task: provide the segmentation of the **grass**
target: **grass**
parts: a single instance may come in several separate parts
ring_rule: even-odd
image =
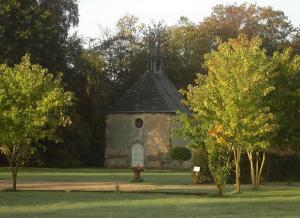
[[[84,192],[59,192],[37,191],[25,191],[15,192],[0,191],[0,217],[10,218],[23,217],[21,218],[66,217],[134,217],[227,217],[290,217],[300,217],[300,183],[293,183],[293,186],[285,186],[285,183],[273,183],[262,186],[261,191],[251,191],[247,186],[242,186],[242,194],[236,194],[228,188],[224,197],[220,198],[212,194],[204,196],[174,195],[139,193],[122,193]],[[49,169],[25,168],[20,171],[19,177],[19,181],[113,181],[113,175],[123,181],[130,181],[132,174],[130,170],[91,169]],[[143,175],[147,183],[158,184],[190,184],[191,179],[189,171],[165,171],[147,170]],[[10,174],[7,168],[0,168],[0,179],[10,179]]]
[[[299,217],[300,213],[300,188],[296,189],[280,189],[251,192],[246,191],[241,194],[227,193],[226,197],[220,198],[209,196],[175,196],[159,194],[143,194],[123,193],[119,194],[111,193],[87,192],[0,192],[0,213],[1,217],[10,218],[20,217],[25,218],[62,217],[124,217],[209,217],[257,217]]]
[[[18,177],[18,181],[65,181],[88,182],[111,182],[116,181],[125,182],[129,182],[132,178],[133,172],[129,169],[114,169],[92,168],[82,168],[66,169],[44,168],[24,168],[19,170]],[[147,170],[141,174],[144,179],[146,184],[191,184],[191,175],[190,171],[184,170]],[[11,174],[8,168],[2,167],[0,170],[0,180],[6,180],[11,179]]]

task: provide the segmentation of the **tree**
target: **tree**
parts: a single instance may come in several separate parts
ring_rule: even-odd
[[[202,64],[204,61],[204,54],[208,52],[210,48],[208,43],[206,43],[205,39],[201,33],[197,30],[197,25],[188,20],[189,19],[185,17],[181,17],[178,24],[171,26],[166,29],[166,44],[165,48],[166,64],[166,72],[168,76],[172,81],[176,87],[183,88],[192,83],[195,78],[195,72],[203,72]]]
[[[79,166],[91,166],[102,165],[104,162],[105,136],[105,114],[109,109],[111,101],[112,91],[112,86],[109,80],[103,72],[104,61],[98,49],[98,40],[93,40],[85,41],[74,34],[69,40],[69,51],[68,55],[70,66],[69,73],[64,75],[64,80],[68,82],[68,89],[75,93],[76,99],[74,106],[71,111],[72,125],[63,129],[62,134],[64,140],[64,144],[48,144],[46,152],[41,153],[42,158],[48,166]]]
[[[201,172],[193,172],[192,175],[193,182],[194,184],[205,183],[211,183],[211,182],[213,179],[209,169],[208,158],[208,153],[206,149],[202,147],[199,147],[191,149],[192,156],[191,160],[193,165],[195,166],[199,166],[201,170],[199,171]]]
[[[241,153],[245,151],[249,154],[250,165],[252,162],[250,154],[267,150],[270,145],[270,138],[276,126],[273,119],[273,114],[269,111],[269,107],[265,102],[265,98],[274,88],[269,76],[273,69],[272,63],[271,59],[267,57],[264,50],[260,49],[261,41],[258,37],[248,40],[245,36],[241,36],[237,39],[230,39],[229,42],[219,43],[218,50],[210,53],[205,56],[205,65],[208,70],[208,76],[198,76],[195,87],[190,85],[186,91],[182,91],[186,98],[185,102],[193,113],[194,113],[188,122],[186,117],[182,123],[188,136],[196,136],[195,132],[200,130],[201,134],[199,135],[209,151],[209,145],[211,145],[212,155],[220,153],[221,157],[225,157],[221,151],[230,151],[233,153],[236,176],[236,182],[237,192],[240,192],[240,165]],[[260,177],[264,162],[263,160],[257,174],[253,173],[255,169],[251,167],[251,175],[256,175]],[[223,162],[222,166],[226,166],[225,158]],[[219,146],[223,149],[214,148]],[[200,127],[190,127],[198,125]]]
[[[116,34],[111,34],[105,35],[105,39],[100,39],[100,43],[98,45],[98,50],[102,57],[103,61],[102,72],[111,83],[114,90],[114,99],[117,98],[135,82],[139,79],[142,74],[146,71],[147,67],[146,47],[143,42],[143,38],[142,33],[144,30],[144,25],[139,22],[137,17],[131,15],[127,15],[118,20],[116,27]]]
[[[228,40],[230,38],[236,38],[240,34],[246,35],[250,38],[257,36],[262,39],[262,47],[267,50],[268,55],[272,55],[274,51],[281,51],[291,43],[291,41],[298,32],[297,28],[294,27],[282,11],[275,10],[271,7],[260,7],[254,4],[242,3],[244,4],[237,5],[239,4],[225,5],[220,4],[215,6],[210,16],[205,18],[198,26],[199,31],[211,38],[211,45],[217,45],[212,41],[215,41],[215,37],[218,37],[224,41]]]
[[[272,112],[277,115],[278,119],[279,127],[277,136],[273,140],[272,144],[274,144],[277,150],[286,150],[299,151],[300,147],[300,78],[300,55],[293,55],[293,51],[290,47],[281,53],[277,52],[273,55],[273,59],[275,68],[273,75],[275,90],[270,97],[270,103]]]
[[[254,4],[249,4],[246,3],[242,4],[216,5],[213,10],[210,16],[206,17],[198,24],[194,24],[186,17],[181,17],[178,23],[165,29],[167,33],[166,50],[166,73],[176,86],[176,87],[183,88],[192,83],[196,77],[196,72],[207,73],[206,69],[202,67],[204,60],[204,54],[208,53],[217,48],[217,38],[221,39],[222,41],[226,41],[231,38],[236,38],[240,34],[246,35],[250,38],[258,36],[262,39],[262,47],[267,50],[267,54],[271,56],[274,51],[280,51],[291,44],[295,36],[299,35],[299,30],[293,26],[289,20],[282,11],[275,10],[270,7],[260,7]]]
[[[272,81],[268,75],[272,72],[273,68],[271,59],[266,56],[265,51],[260,49],[261,44],[261,40],[257,38],[248,41],[245,37],[241,36],[238,40],[229,40],[229,42],[223,44],[218,47],[219,52],[213,52],[207,57],[209,60],[207,64],[209,72],[214,71],[217,75],[217,82],[221,93],[221,98],[225,106],[222,121],[225,130],[221,134],[224,140],[233,145],[234,161],[236,169],[236,176],[237,190],[239,193],[240,163],[241,153],[246,150],[249,158],[251,169],[251,176],[253,184],[257,189],[264,164],[265,152],[270,144],[270,133],[274,132],[275,126],[273,120],[274,116],[269,110],[269,105],[266,104],[265,98],[274,88]],[[252,154],[254,153],[258,155],[261,150],[263,157],[260,163],[257,155],[256,168],[253,167],[253,161]]]
[[[180,166],[182,166],[185,160],[186,161],[191,159],[191,152],[188,148],[184,147],[175,147],[171,149],[170,155],[171,159],[179,162]]]
[[[19,63],[20,59],[28,52],[31,56],[32,63],[38,63],[42,66],[47,68],[52,72],[56,72],[60,71],[64,72],[67,68],[66,56],[67,48],[68,32],[71,27],[78,25],[78,9],[77,0],[54,0],[50,1],[46,0],[29,0],[25,1],[15,0],[1,0],[0,13],[0,51],[0,63],[5,63],[9,66]]]
[[[231,148],[229,148],[217,138],[214,136],[218,131],[218,125],[214,121],[216,117],[205,103],[210,95],[208,92],[206,81],[207,77],[198,73],[198,78],[195,80],[196,86],[189,85],[187,90],[181,90],[181,93],[185,95],[186,99],[184,102],[194,114],[188,115],[179,112],[177,119],[181,123],[181,127],[177,129],[175,133],[188,141],[188,146],[192,149],[200,149],[206,152],[208,165],[210,172],[216,184],[218,195],[223,195],[224,188],[228,178],[232,166],[231,155]]]
[[[230,171],[232,167],[232,163],[230,159],[230,149],[229,149],[223,144],[221,144],[216,140],[212,138],[207,138],[206,142],[207,146],[208,160],[209,167],[214,178],[217,187],[217,191],[219,196],[222,196],[224,191],[225,185],[227,181]]]
[[[11,189],[16,190],[16,184],[18,168],[33,154],[37,146],[41,141],[46,139],[51,140],[58,141],[59,139],[56,134],[56,127],[63,126],[70,124],[71,122],[66,112],[67,107],[71,106],[73,95],[71,92],[65,92],[61,84],[61,73],[54,77],[45,69],[38,65],[31,65],[29,56],[24,56],[20,64],[11,68],[4,64],[0,66],[0,151],[7,159],[11,168],[13,181]]]

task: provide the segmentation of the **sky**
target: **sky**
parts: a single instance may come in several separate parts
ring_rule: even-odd
[[[71,31],[78,31],[79,35],[86,37],[97,37],[101,35],[100,27],[105,28],[113,29],[117,21],[123,16],[128,14],[137,16],[141,22],[146,23],[163,20],[166,24],[171,25],[175,24],[179,20],[180,16],[186,16],[192,21],[196,23],[200,22],[205,17],[210,15],[212,7],[218,4],[224,4],[243,3],[246,1],[236,0],[79,0],[79,7],[80,21],[78,27],[77,27]],[[282,10],[295,26],[299,26],[300,22],[300,14],[299,10],[300,6],[300,0],[248,0],[249,3],[255,3],[260,6],[271,6],[276,10]]]

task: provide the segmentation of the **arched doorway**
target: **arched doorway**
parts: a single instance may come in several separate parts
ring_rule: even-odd
[[[133,143],[132,150],[132,167],[144,167],[144,149],[143,145],[139,143],[135,143],[134,145]]]

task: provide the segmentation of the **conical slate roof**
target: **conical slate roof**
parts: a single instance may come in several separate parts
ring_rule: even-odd
[[[114,113],[129,113],[154,112],[175,113],[179,111],[186,113],[190,113],[181,103],[181,97],[172,83],[165,75],[160,73],[146,72],[141,79],[126,92],[114,106],[111,112]]]

